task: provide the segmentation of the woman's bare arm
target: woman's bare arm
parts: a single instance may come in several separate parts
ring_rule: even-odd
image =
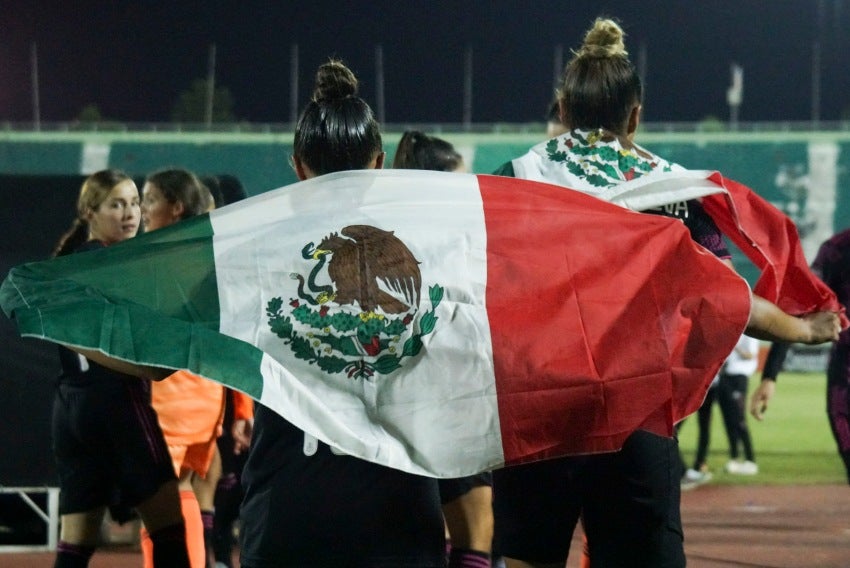
[[[758,296],[754,295],[748,324],[745,333],[755,338],[772,341],[796,342],[807,344],[817,344],[837,340],[840,329],[840,320],[838,314],[834,312],[816,312],[798,317],[788,314],[771,302]]]
[[[118,372],[125,374],[156,381],[162,380],[174,373],[175,369],[170,369],[136,364],[129,362],[113,358],[99,351],[73,347],[69,348],[82,355],[88,359],[103,366]]]

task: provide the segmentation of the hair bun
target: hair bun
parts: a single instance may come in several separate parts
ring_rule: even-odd
[[[577,55],[580,57],[584,56],[601,58],[608,57],[626,57],[628,54],[625,48],[624,39],[625,34],[619,24],[613,20],[609,19],[598,18],[594,23],[593,27],[585,34],[584,42]]]
[[[353,72],[348,68],[339,60],[332,60],[321,65],[317,71],[313,96],[313,100],[317,102],[338,100],[356,95],[358,87],[358,81]]]

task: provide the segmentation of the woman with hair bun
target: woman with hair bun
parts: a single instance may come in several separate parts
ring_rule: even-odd
[[[573,531],[581,515],[588,543],[592,567],[684,567],[685,563],[680,506],[680,467],[677,440],[638,429],[627,438],[621,452],[564,458],[494,471],[495,546],[506,558],[508,566],[565,566]],[[561,121],[568,131],[532,148],[527,154],[508,163],[495,173],[555,183],[593,195],[635,178],[684,169],[634,144],[642,107],[642,84],[625,48],[623,30],[615,20],[597,18],[565,70],[558,98]],[[838,335],[838,314],[820,311],[803,317],[793,317],[764,299],[754,296],[747,333],[763,339],[780,337],[807,343],[822,343]],[[680,219],[689,229],[694,240],[732,266],[723,236],[697,199],[645,211]]]
[[[242,474],[245,496],[241,511],[241,567],[248,568],[340,566],[445,567],[444,532],[436,480],[396,470],[346,455],[339,455],[261,404],[256,402],[252,446]],[[344,170],[381,168],[385,159],[380,130],[370,107],[357,94],[357,78],[342,62],[332,60],[319,67],[314,94],[297,122],[292,160],[297,175],[300,180]]]
[[[385,157],[380,128],[369,105],[357,95],[358,81],[353,72],[339,61],[333,60],[320,66],[317,72],[314,93],[297,121],[294,142],[293,164],[298,178],[302,180],[333,172],[358,169],[382,169]]]

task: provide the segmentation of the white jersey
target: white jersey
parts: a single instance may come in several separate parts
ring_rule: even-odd
[[[760,343],[759,340],[742,334],[731,354],[727,358],[722,369],[722,373],[730,375],[742,375],[749,376],[756,372],[758,367]]]

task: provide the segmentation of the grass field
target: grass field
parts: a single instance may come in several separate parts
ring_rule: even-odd
[[[722,470],[729,458],[726,434],[718,405],[714,404],[708,462],[709,467],[714,476],[712,482],[721,484],[799,484],[846,483],[846,475],[826,418],[825,373],[814,373],[785,372],[780,375],[775,395],[763,422],[758,422],[748,414],[748,422],[760,471],[756,476],[729,475]],[[687,466],[693,465],[698,428],[695,415],[688,418],[680,432],[680,447]],[[758,373],[750,379],[750,395],[760,379]]]

